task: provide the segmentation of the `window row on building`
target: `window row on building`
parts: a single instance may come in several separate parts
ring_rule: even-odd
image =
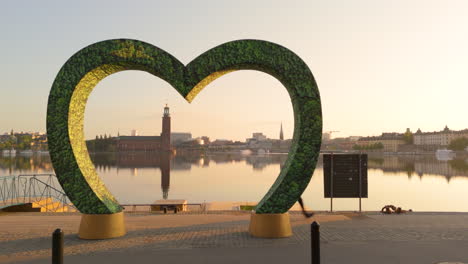
[[[457,131],[450,130],[447,126],[441,131],[437,132],[422,132],[419,128],[414,135],[414,145],[423,145],[444,146],[448,146],[452,140],[463,137],[468,138],[468,129]]]

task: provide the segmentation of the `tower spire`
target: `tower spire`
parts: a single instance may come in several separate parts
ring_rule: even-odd
[[[164,111],[164,116],[169,116],[169,109],[168,104],[165,104]]]
[[[280,139],[280,140],[284,140],[283,130],[282,126],[282,122],[281,121],[280,133],[280,137],[279,135]]]

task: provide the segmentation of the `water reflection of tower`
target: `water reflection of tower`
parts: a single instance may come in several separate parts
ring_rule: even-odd
[[[170,185],[170,169],[171,155],[166,153],[165,153],[161,155],[160,160],[161,180],[161,186],[163,194],[163,199],[167,199]]]
[[[280,140],[284,140],[284,136],[283,131],[282,124],[281,122],[280,131],[280,137],[279,135]]]

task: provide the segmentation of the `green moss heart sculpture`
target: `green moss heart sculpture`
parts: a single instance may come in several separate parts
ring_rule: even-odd
[[[224,74],[238,70],[258,70],[271,75],[279,80],[287,90],[292,101],[295,125],[293,138],[288,158],[277,179],[256,208],[256,213],[286,213],[300,197],[311,179],[318,157],[321,143],[322,125],[321,103],[318,89],[313,76],[307,65],[291,51],[279,45],[269,42],[257,40],[239,40],[226,43],[207,51],[186,66],[165,51],[145,42],[128,39],[116,39],[95,43],[79,51],[66,62],[57,75],[50,92],[47,113],[47,133],[51,160],[59,181],[70,200],[80,212],[87,214],[110,214],[120,212],[122,208],[100,179],[97,174],[86,147],[83,129],[85,106],[89,95],[98,82],[110,74],[126,70],[141,70],[163,79],[171,85],[189,102],[209,83]]]

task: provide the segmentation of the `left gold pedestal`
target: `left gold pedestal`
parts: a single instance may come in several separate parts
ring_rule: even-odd
[[[123,212],[113,214],[82,214],[79,230],[78,236],[82,239],[107,239],[119,237],[126,235],[126,230],[124,220],[124,216]]]

